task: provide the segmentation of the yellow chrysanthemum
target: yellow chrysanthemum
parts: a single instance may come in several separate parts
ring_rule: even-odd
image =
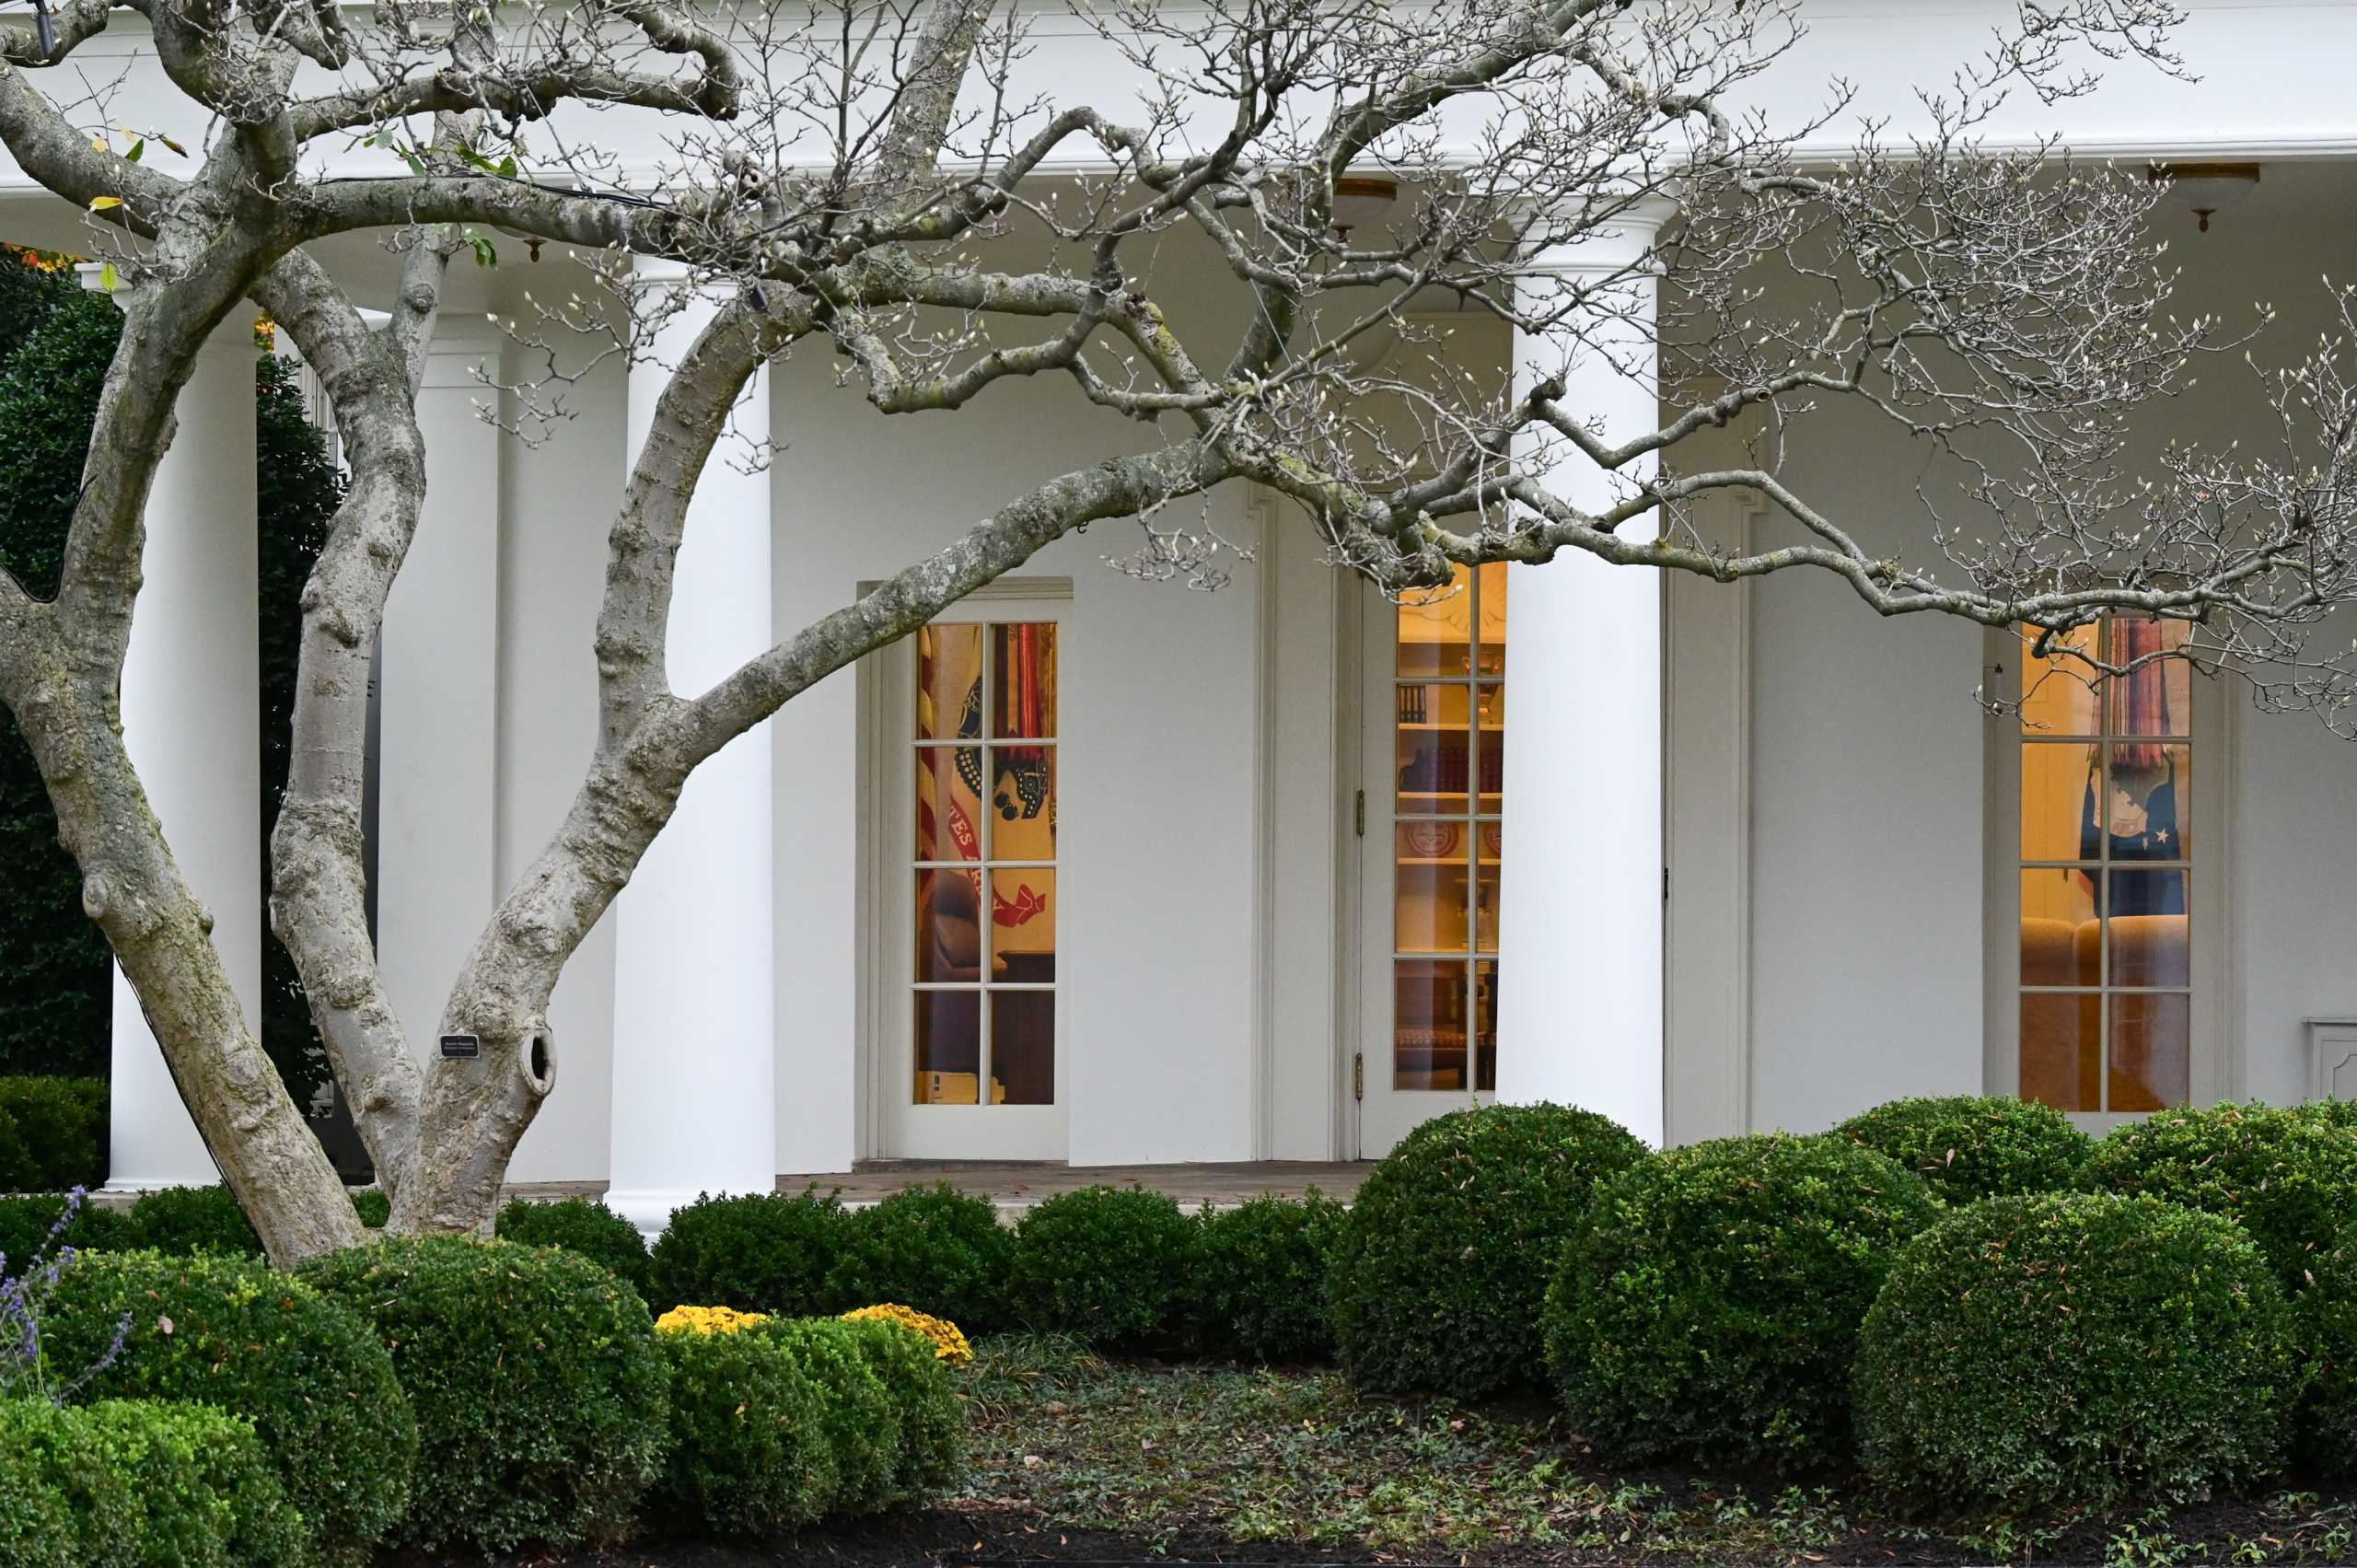
[[[917,1331],[933,1343],[936,1359],[962,1368],[973,1361],[973,1353],[964,1334],[954,1323],[898,1304],[879,1304],[843,1313],[845,1319],[892,1321]]]
[[[768,1321],[766,1314],[742,1312],[725,1307],[679,1306],[660,1316],[655,1325],[658,1330],[679,1333],[732,1333]]]

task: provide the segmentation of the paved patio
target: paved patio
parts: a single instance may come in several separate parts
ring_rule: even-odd
[[[1167,1193],[1187,1208],[1232,1206],[1260,1195],[1300,1196],[1312,1187],[1347,1202],[1372,1167],[1371,1162],[1266,1161],[1085,1167],[1046,1162],[867,1160],[847,1174],[780,1174],[775,1184],[781,1192],[799,1192],[811,1184],[838,1192],[847,1206],[866,1206],[911,1185],[944,1180],[959,1190],[989,1198],[1005,1214],[1016,1214],[1056,1194],[1096,1184],[1137,1185]],[[506,1195],[540,1199],[602,1195],[606,1184],[598,1182],[516,1184]]]

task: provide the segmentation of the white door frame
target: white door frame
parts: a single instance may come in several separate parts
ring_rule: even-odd
[[[1395,754],[1397,616],[1377,589],[1361,580],[1358,633],[1358,784],[1353,816],[1363,824],[1353,857],[1357,865],[1357,1007],[1346,1069],[1353,1107],[1352,1156],[1362,1158],[1378,1157],[1419,1121],[1473,1105],[1494,1103],[1495,1092],[1474,1090],[1475,1044],[1469,1028],[1466,1048],[1467,1088],[1436,1090],[1391,1089],[1395,993],[1393,961],[1395,798],[1390,772]],[[1512,679],[1510,626],[1505,678]]]
[[[877,1157],[1064,1160],[1067,1151],[1073,1039],[1069,1025],[1071,980],[1060,961],[1054,985],[1055,1099],[1050,1106],[917,1106],[911,1102],[913,1043],[913,880],[911,872],[915,638],[904,637],[859,662],[858,837],[863,885],[858,908],[861,980],[858,1021],[864,1155]],[[935,618],[935,624],[1071,621],[1072,578],[1013,575],[983,586]],[[1055,785],[1060,798],[1074,786],[1072,739],[1060,720]],[[1064,949],[1073,914],[1067,878],[1060,875],[1056,890],[1059,950]],[[1059,645],[1059,658],[1071,655],[1068,643]]]
[[[2234,783],[2238,759],[2236,708],[2221,681],[2196,675],[2191,683],[2193,712],[2189,739],[2194,761],[2193,861],[2189,910],[2192,937],[2189,1094],[2192,1106],[2212,1105],[2241,1093],[2245,1049],[2235,1028],[2237,924],[2235,915]],[[2009,1098],[2019,1092],[2020,722],[2017,713],[1994,711],[1984,719],[1984,1094]],[[2020,699],[2025,646],[2014,631],[1999,629],[1984,634],[1983,686],[2012,704]],[[2073,1121],[2097,1135],[2144,1112],[2071,1112]]]

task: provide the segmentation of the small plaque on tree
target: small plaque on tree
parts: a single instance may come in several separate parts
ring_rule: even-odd
[[[479,1036],[471,1034],[444,1035],[440,1040],[440,1053],[444,1059],[475,1059],[481,1056],[481,1044]]]

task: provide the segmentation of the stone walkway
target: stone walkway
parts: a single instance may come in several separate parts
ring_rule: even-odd
[[[821,1191],[835,1191],[848,1206],[867,1206],[905,1187],[937,1180],[990,1199],[1004,1212],[1016,1214],[1054,1195],[1094,1184],[1139,1185],[1167,1193],[1187,1208],[1232,1206],[1259,1195],[1299,1196],[1313,1186],[1337,1200],[1349,1202],[1372,1165],[1367,1162],[1267,1161],[1078,1167],[1047,1162],[868,1160],[848,1174],[784,1174],[777,1177],[777,1191],[798,1193],[814,1182]],[[508,1189],[508,1196],[541,1199],[603,1195],[604,1182],[520,1183]]]

